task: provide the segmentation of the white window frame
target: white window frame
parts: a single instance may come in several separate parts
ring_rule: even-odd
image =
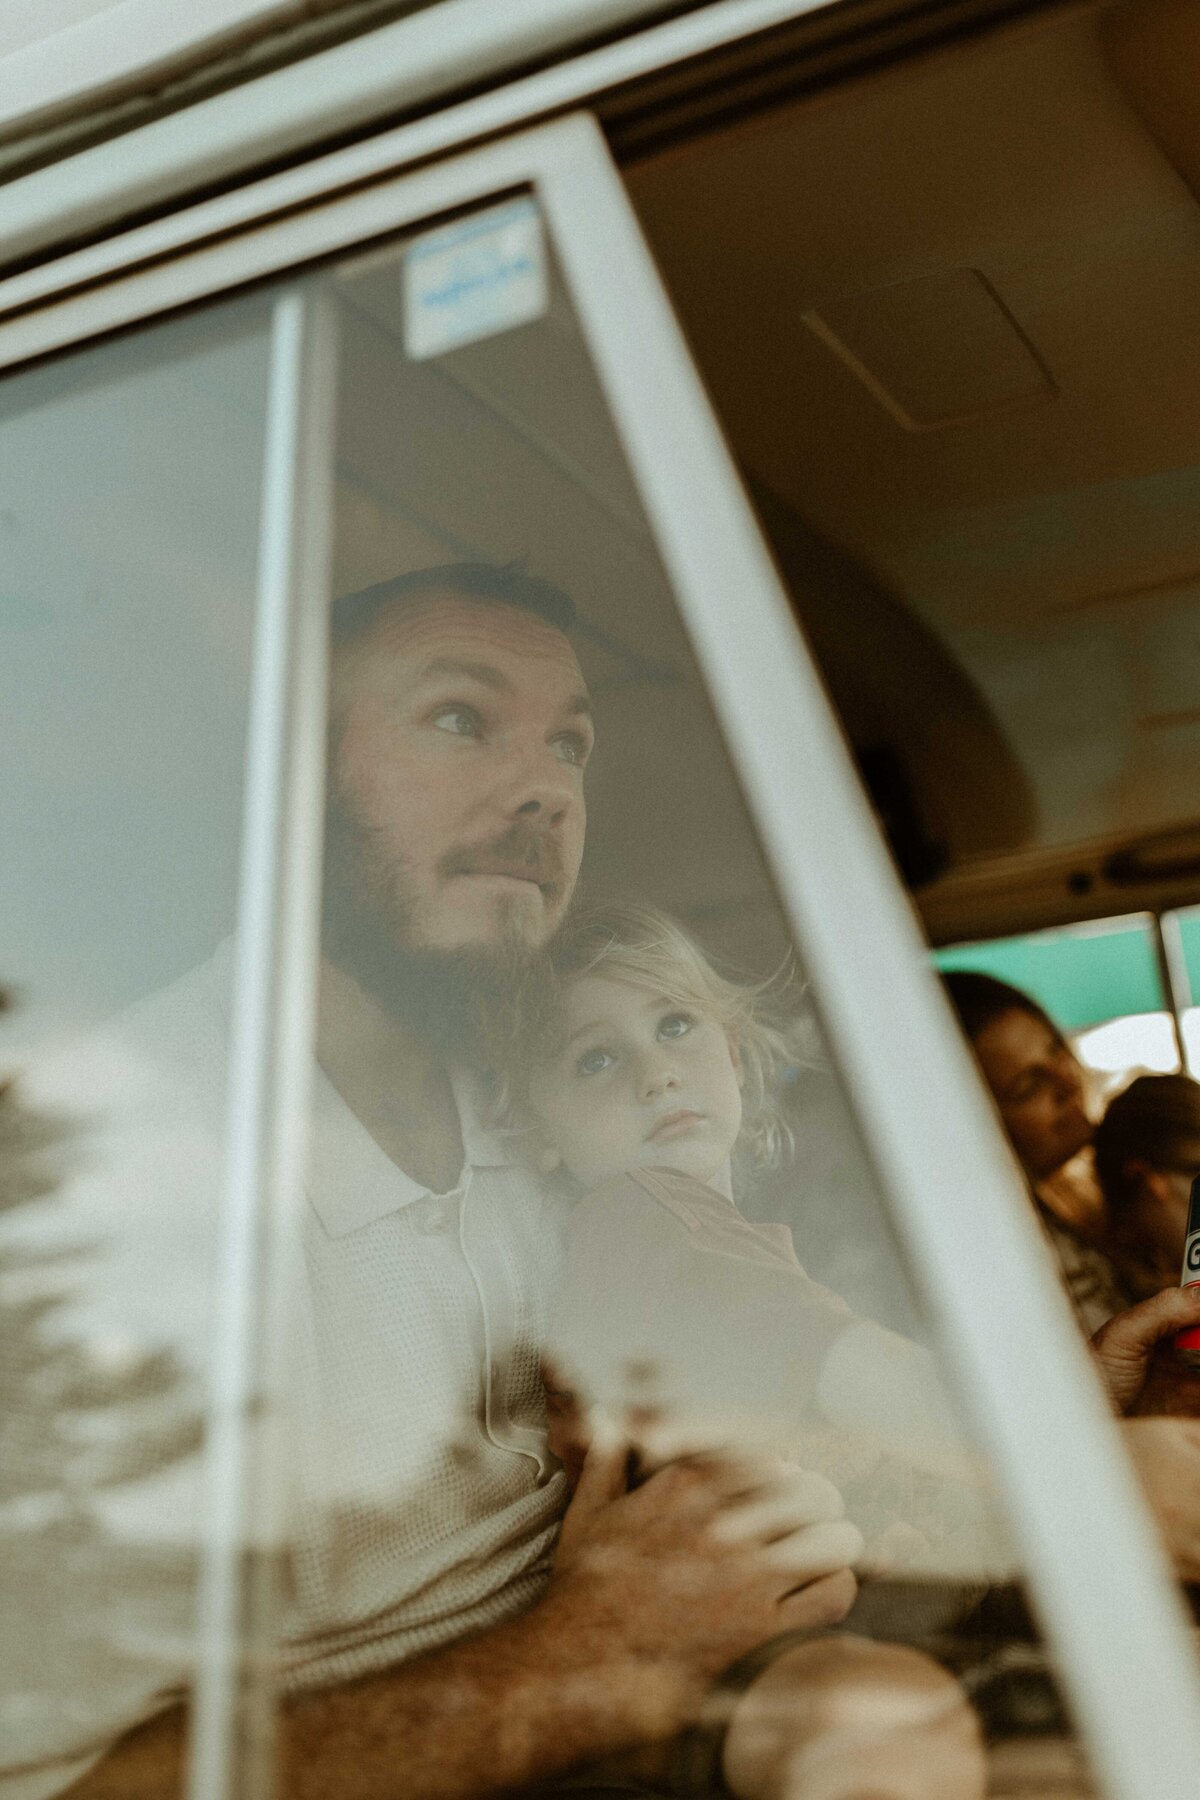
[[[207,0],[199,7],[182,0],[93,0],[84,11],[70,5],[55,24],[53,7],[39,0],[49,19],[42,31],[23,33],[21,42],[10,49],[5,44],[5,4],[0,0],[0,132],[34,128],[46,116],[105,102],[198,67],[230,49],[312,21],[312,9],[302,0]],[[379,28],[403,37],[419,65],[431,61],[426,81],[486,74],[584,38],[631,24],[654,9],[659,0],[523,0],[518,8],[503,0],[436,0],[419,14]],[[373,53],[337,48],[329,54],[365,73]],[[379,79],[379,55],[375,50],[372,92]],[[355,0],[340,0],[349,15]],[[337,25],[336,7],[327,21]]]
[[[253,168],[306,154],[313,143],[406,111],[427,113],[350,149],[304,163],[274,182],[256,184],[250,206],[262,217],[272,194],[280,205],[292,204],[578,105],[601,92],[777,28],[838,0],[714,0],[695,11],[571,56],[572,45],[590,32],[634,22],[642,0],[442,0],[442,5],[374,30],[0,186],[1,256],[5,261],[53,255],[55,245],[104,232],[126,215],[168,205],[180,194],[231,183]],[[562,61],[467,100],[437,107],[438,97],[471,82],[496,81],[523,62],[557,54]],[[0,311],[27,303],[43,274],[0,281]],[[50,281],[61,288],[77,276],[56,269]],[[68,263],[73,272],[89,265],[87,254]],[[140,234],[126,234],[118,243],[139,247]],[[219,205],[205,211],[216,221],[226,210]]]
[[[192,248],[0,324],[0,367],[343,252],[454,209],[527,187],[536,193],[700,665],[801,950],[802,960],[892,1216],[964,1407],[997,1475],[1023,1564],[1070,1702],[1111,1800],[1192,1800],[1200,1757],[1200,1686],[1184,1614],[1146,1509],[1061,1294],[1010,1156],[959,1039],[890,861],[595,120],[581,114]],[[311,844],[295,865],[308,887],[290,927],[279,901],[245,899],[239,928],[246,957],[266,958],[276,971],[274,1002],[243,1006],[243,1045],[283,1051],[312,1009],[316,859]],[[324,737],[323,683],[310,672],[259,744],[260,762],[273,742],[275,817],[302,821]],[[315,465],[300,392],[305,358],[297,349],[273,407],[272,443],[290,442],[281,464],[281,543]],[[276,1088],[259,1083],[257,1110],[240,1128],[262,1158],[289,1158]],[[288,667],[280,633],[311,630],[312,593],[297,575],[274,610],[275,669]],[[225,1800],[230,1762],[216,1754],[197,1796]],[[246,1392],[254,1332],[245,1328],[228,1393]],[[219,1735],[229,1704],[228,1682],[206,1727]]]
[[[0,131],[35,123],[45,114],[92,98],[100,103],[109,92],[123,93],[140,83],[146,86],[240,35],[247,38],[281,24],[300,13],[299,0],[207,0],[202,10],[173,0],[91,0],[90,5],[40,3],[37,28],[21,27],[18,42],[12,40],[13,15],[30,9],[0,3]]]
[[[189,1743],[189,1793],[197,1800],[267,1799],[274,1787],[275,1635],[287,1545],[285,1494],[289,1420],[281,1400],[296,1347],[293,1298],[299,1279],[315,1029],[323,830],[337,350],[337,320],[324,282],[285,286],[273,308],[231,1028],[206,1451],[207,1500],[197,1601],[197,1658]]]

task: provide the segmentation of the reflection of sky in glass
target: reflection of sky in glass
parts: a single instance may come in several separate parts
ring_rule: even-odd
[[[215,1238],[223,1140],[226,1051],[220,1027],[194,1015],[176,1048],[155,1025],[175,977],[204,960],[233,927],[257,560],[268,356],[267,307],[258,300],[147,332],[13,376],[0,393],[0,711],[7,754],[0,796],[0,912],[6,922],[0,981],[14,999],[0,1027],[0,1070],[15,1077],[7,1108],[21,1130],[40,1118],[55,1145],[46,1177],[21,1169],[19,1130],[0,1135],[0,1531],[5,1569],[0,1692],[0,1767],[71,1757],[133,1722],[194,1658],[196,1550],[207,1526],[200,1458],[216,1294]]]
[[[4,1022],[7,1044],[37,1043],[49,1025],[99,1019],[202,959],[230,925],[234,892],[265,412],[266,339],[260,310],[235,309],[222,327],[206,322],[105,350],[99,357],[29,372],[6,384],[0,418],[0,564],[0,700],[8,753],[0,822],[8,853],[0,870],[0,906],[6,921],[3,979],[16,987],[21,1003]]]

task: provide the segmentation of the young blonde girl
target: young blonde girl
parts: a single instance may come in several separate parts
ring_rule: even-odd
[[[788,1136],[778,1103],[781,1074],[794,1055],[768,987],[735,982],[720,974],[680,924],[651,907],[622,903],[585,912],[562,935],[553,958],[553,1003],[535,1031],[517,1039],[506,1073],[510,1107],[532,1158],[547,1172],[558,1167],[576,1198],[548,1344],[550,1410],[554,1446],[571,1470],[579,1455],[579,1402],[619,1420],[654,1418],[660,1436],[777,1446],[846,1487],[871,1479],[875,1501],[863,1523],[877,1533],[884,1514],[912,1511],[897,1494],[895,1458],[906,1468],[958,1476],[970,1468],[927,1351],[855,1315],[842,1300],[806,1276],[787,1226],[747,1221],[733,1200],[733,1164],[768,1163],[779,1156]]]

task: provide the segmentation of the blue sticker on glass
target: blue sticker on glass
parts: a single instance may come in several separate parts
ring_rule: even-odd
[[[541,317],[547,306],[546,258],[541,219],[535,202],[521,199],[493,208],[417,238],[410,244],[404,258],[405,346],[410,357],[422,360]]]

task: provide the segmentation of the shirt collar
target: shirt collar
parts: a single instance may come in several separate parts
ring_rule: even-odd
[[[423,1199],[431,1192],[393,1163],[366,1130],[321,1069],[315,1064],[307,1191],[326,1233],[337,1238]],[[505,1135],[489,1122],[494,1113],[494,1086],[488,1077],[458,1068],[450,1073],[464,1147],[464,1165],[458,1185],[463,1187],[471,1168],[511,1167],[517,1160]],[[235,940],[232,935],[219,944],[210,961],[212,986],[223,1016],[230,1017],[229,998],[236,966]]]
[[[516,1161],[511,1143],[493,1122],[495,1113],[495,1088],[490,1078],[467,1070],[458,1069],[451,1071],[451,1082],[458,1111],[464,1148],[465,1167],[509,1167]]]
[[[426,1197],[432,1192],[398,1167],[376,1143],[319,1066],[315,1069],[308,1185],[309,1198],[328,1236],[342,1237]],[[511,1166],[515,1160],[501,1134],[484,1122],[488,1116],[488,1086],[479,1078],[457,1070],[451,1077],[464,1145],[464,1166],[458,1186],[463,1187],[472,1168]]]

